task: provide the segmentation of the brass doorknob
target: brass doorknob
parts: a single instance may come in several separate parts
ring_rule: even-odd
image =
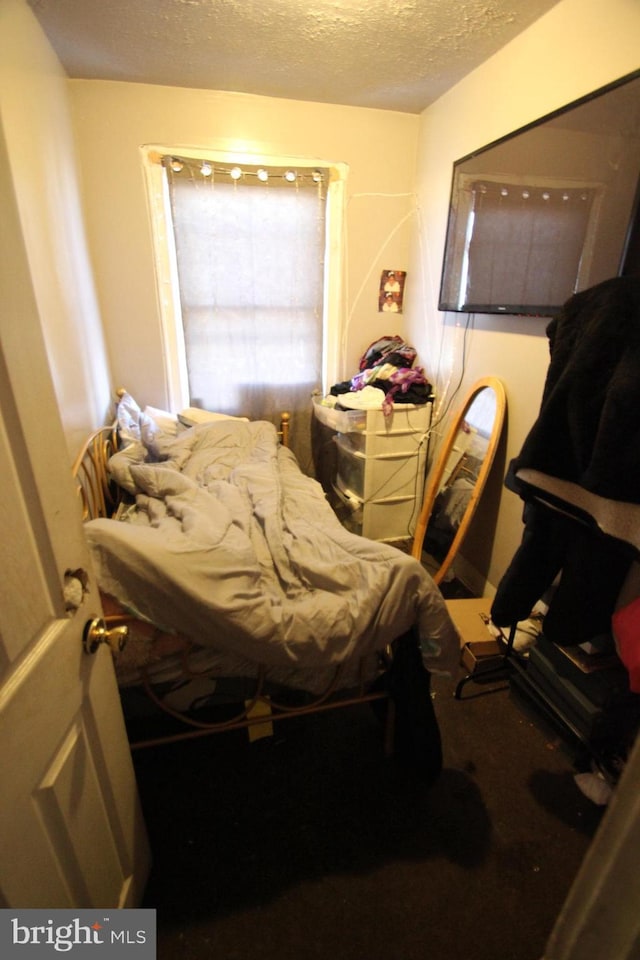
[[[129,629],[127,625],[120,624],[115,626],[109,627],[106,619],[100,617],[89,620],[85,626],[83,637],[83,646],[86,654],[95,654],[101,644],[107,644],[113,653],[118,653],[123,650],[128,639]]]

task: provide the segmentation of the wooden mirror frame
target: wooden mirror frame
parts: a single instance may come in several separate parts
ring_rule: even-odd
[[[422,562],[423,543],[435,501],[440,489],[442,478],[459,430],[474,400],[483,389],[490,388],[494,390],[496,398],[496,410],[494,422],[488,442],[487,451],[479,472],[467,506],[447,553],[433,577],[435,584],[440,583],[449,569],[468,530],[477,507],[493,462],[501,434],[506,406],[506,396],[502,382],[494,377],[487,377],[479,380],[472,386],[459,410],[455,416],[428,477],[421,510],[414,535],[411,555]]]

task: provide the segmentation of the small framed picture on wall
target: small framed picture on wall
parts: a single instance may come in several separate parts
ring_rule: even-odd
[[[406,276],[406,271],[398,270],[382,270],[379,292],[378,308],[379,312],[402,313],[403,305],[403,299]]]

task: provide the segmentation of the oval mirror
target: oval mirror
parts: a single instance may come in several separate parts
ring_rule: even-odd
[[[476,382],[469,392],[451,424],[428,476],[421,512],[417,522],[411,554],[428,569],[436,583],[441,582],[450,568],[468,530],[482,493],[496,452],[502,429],[506,404],[505,388],[497,378],[487,377]]]

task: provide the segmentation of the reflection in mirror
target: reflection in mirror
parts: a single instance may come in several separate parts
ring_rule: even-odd
[[[451,425],[428,477],[424,498],[413,541],[412,556],[422,562],[438,584],[446,575],[467,532],[484,488],[501,434],[506,404],[506,399],[502,383],[497,378],[489,377],[477,382],[470,391]]]
[[[455,162],[454,166],[439,308],[450,311],[554,316],[572,294],[619,274],[638,273],[640,145],[640,70],[635,72]]]

